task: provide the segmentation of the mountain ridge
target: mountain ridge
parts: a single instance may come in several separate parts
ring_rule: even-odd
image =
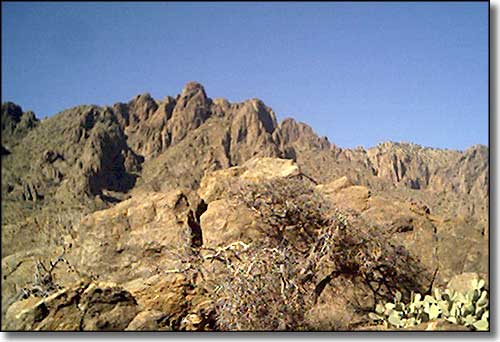
[[[443,284],[461,272],[477,272],[483,276],[487,275],[488,212],[489,148],[483,145],[474,145],[463,151],[425,147],[410,143],[384,142],[370,148],[342,149],[326,138],[318,136],[310,126],[289,117],[278,122],[272,108],[256,98],[234,104],[222,98],[210,99],[201,84],[190,81],[179,94],[156,100],[147,93],[137,95],[128,101],[107,106],[83,105],[70,108],[42,120],[12,103],[2,104],[2,270],[11,270],[10,265],[41,257],[49,260],[70,240],[74,250],[67,257],[81,269],[98,272],[105,279],[109,270],[132,267],[129,260],[140,258],[142,267],[132,273],[138,275],[152,267],[155,251],[167,248],[148,235],[147,229],[151,228],[167,240],[161,227],[168,227],[168,234],[175,234],[175,241],[196,241],[196,247],[203,243],[203,232],[217,242],[220,226],[225,227],[227,236],[244,236],[255,220],[254,214],[239,208],[232,211],[226,199],[203,197],[209,189],[230,193],[234,182],[276,174],[286,174],[312,184],[328,203],[345,211],[353,222],[376,226],[396,234],[396,241],[401,242],[420,259],[430,273],[439,269],[435,284]],[[2,318],[6,313],[19,285],[29,282],[31,275],[28,267],[8,277],[2,288]],[[124,270],[119,281],[129,281]],[[131,249],[123,255],[123,243]],[[95,269],[94,261],[99,262],[99,270]],[[106,260],[113,260],[113,265],[107,265]],[[166,261],[173,259],[162,254]]]
[[[309,125],[288,117],[278,123],[274,111],[258,99],[251,99],[238,103],[231,103],[224,99],[213,100],[207,96],[204,87],[196,82],[189,82],[175,98],[168,96],[158,102],[147,93],[137,95],[126,103],[117,103],[111,106],[86,105],[73,107],[41,121],[36,119],[31,111],[26,114],[29,118],[24,126],[20,120],[22,108],[12,103],[2,104],[2,116],[9,127],[3,125],[2,151],[10,151],[15,132],[21,132],[17,139],[22,138],[38,126],[46,126],[58,120],[66,123],[62,130],[65,135],[73,124],[73,140],[75,134],[81,139],[87,139],[86,134],[93,129],[95,122],[104,122],[110,127],[100,128],[103,132],[112,126],[121,145],[115,148],[124,156],[121,163],[125,173],[133,170],[136,172],[165,151],[179,143],[191,132],[208,122],[212,127],[212,134],[205,133],[203,142],[195,139],[197,146],[208,143],[213,147],[202,170],[238,165],[253,156],[268,156],[302,160],[319,157],[311,155],[311,151],[320,151],[323,160],[360,164],[358,170],[363,169],[364,178],[374,176],[399,185],[403,183],[410,188],[440,187],[441,180],[434,181],[430,173],[441,172],[445,165],[434,165],[434,170],[428,170],[424,165],[438,154],[449,161],[460,159],[462,155],[472,155],[477,151],[484,159],[489,149],[483,145],[474,145],[463,151],[426,147],[417,144],[387,141],[370,148],[359,147],[354,149],[342,148],[328,141],[327,137],[319,137]],[[321,181],[334,180],[323,170],[321,176],[314,172]],[[409,159],[418,156],[419,160],[410,166]],[[455,185],[467,192],[471,186]],[[91,193],[98,194],[100,189],[91,189]],[[70,123],[72,115],[78,124]],[[92,163],[89,158],[79,163]],[[362,176],[355,176],[356,181],[361,181]],[[200,181],[198,174],[195,183]],[[87,155],[97,154],[91,151]]]

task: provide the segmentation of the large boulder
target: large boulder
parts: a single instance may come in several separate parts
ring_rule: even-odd
[[[112,281],[123,282],[139,278],[146,278],[155,274],[163,268],[175,267],[180,263],[182,258],[189,255],[193,247],[200,246],[202,237],[199,222],[199,216],[204,208],[202,201],[193,192],[178,190],[173,190],[167,193],[144,193],[122,202],[111,208],[96,212],[83,218],[72,239],[73,248],[67,257],[74,266],[85,274]]]
[[[329,183],[325,184],[321,184],[317,185],[316,189],[321,192],[325,195],[332,195],[339,192],[339,191],[343,189],[354,185],[352,181],[346,176],[343,176]]]
[[[300,171],[297,165],[291,160],[272,158],[262,158],[258,157],[250,160],[242,165],[223,170],[216,171],[205,176],[202,180],[198,193],[208,204],[207,210],[201,217],[201,225],[203,229],[203,245],[211,247],[225,245],[237,241],[244,241],[248,242],[257,240],[263,237],[262,232],[259,228],[259,224],[257,214],[249,208],[233,203],[227,195],[229,191],[233,190],[242,182],[257,182],[269,180],[275,178],[286,178],[300,175]]]
[[[364,312],[369,311],[373,308],[374,302],[374,297],[367,285],[359,281],[344,277],[340,277],[331,281],[324,289],[311,309],[307,311],[305,317],[308,327],[315,330],[331,331],[346,330],[352,330],[356,325],[365,320],[365,316]]]
[[[334,207],[347,211],[353,211],[356,213],[362,212],[368,208],[368,200],[371,196],[371,192],[367,187],[358,185],[353,185],[351,181],[346,177],[343,177],[325,185],[321,184],[316,186],[316,190],[329,200]]]
[[[203,245],[209,247],[213,247],[222,245],[226,245],[232,242],[254,240],[261,238],[262,234],[258,229],[257,216],[253,211],[245,207],[233,205],[228,199],[221,199],[209,203],[207,210],[201,217],[201,225],[203,228]]]
[[[139,305],[143,310],[130,324],[126,330],[172,330],[187,329],[196,330],[195,327],[188,327],[183,325],[182,321],[193,315],[200,317],[199,327],[208,324],[209,315],[212,309],[212,303],[205,292],[201,288],[203,287],[193,285],[197,281],[189,277],[190,271],[182,269],[172,269],[153,276],[146,279],[140,278],[123,284],[123,287],[129,291],[136,299]]]
[[[342,177],[332,182],[316,186],[315,190],[323,195],[326,200],[330,202],[332,208],[339,209],[349,214],[352,220],[362,225],[375,226],[387,235],[392,236],[393,242],[402,245],[431,273],[439,268],[438,252],[437,245],[438,239],[434,222],[430,216],[424,211],[416,210],[414,204],[410,202],[404,202],[385,193],[372,193],[369,187],[358,185],[350,185],[353,183],[346,177]]]
[[[237,166],[226,169],[216,171],[208,174],[202,179],[198,192],[200,196],[205,202],[209,203],[215,200],[223,198],[225,193],[233,186],[237,184],[239,180],[246,180],[255,182],[280,177],[288,177],[301,175],[298,165],[292,160],[266,157],[257,157],[251,159],[240,166]]]

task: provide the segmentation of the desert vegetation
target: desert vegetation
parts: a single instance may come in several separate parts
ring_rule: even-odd
[[[329,206],[324,198],[302,179],[295,178],[277,178],[262,182],[243,181],[233,184],[227,195],[235,206],[245,206],[255,212],[258,218],[258,227],[266,238],[261,240],[248,243],[239,241],[217,248],[202,248],[196,252],[200,259],[188,261],[191,268],[173,271],[188,273],[199,272],[201,279],[212,279],[207,283],[202,282],[195,286],[212,286],[207,290],[213,302],[213,325],[218,330],[317,330],[306,321],[304,315],[314,306],[325,287],[331,282],[347,278],[365,284],[372,292],[373,303],[383,300],[391,300],[403,292],[408,299],[413,291],[427,290],[430,285],[430,277],[404,247],[391,242],[390,236],[375,227],[370,228],[352,225],[345,214]],[[191,275],[189,279],[200,279]]]

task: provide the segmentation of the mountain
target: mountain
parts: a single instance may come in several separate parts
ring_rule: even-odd
[[[236,215],[236,211],[227,212],[227,205],[200,195],[213,175],[222,174],[213,187],[230,182],[236,174],[255,173],[263,166],[253,161],[265,160],[271,173],[279,169],[271,160],[289,159],[293,162],[304,182],[309,182],[333,204],[348,213],[354,222],[400,230],[396,239],[421,259],[431,273],[438,269],[436,283],[444,284],[461,272],[476,272],[486,278],[488,270],[488,221],[489,149],[479,144],[462,151],[429,148],[407,143],[385,142],[371,148],[343,149],[319,136],[306,124],[288,118],[279,123],[273,110],[257,98],[238,103],[231,103],[225,99],[210,99],[200,83],[189,82],[178,96],[155,100],[146,92],[126,102],[107,106],[84,105],[65,110],[49,118],[38,120],[32,112],[24,112],[20,106],[10,102],[2,104],[2,305],[2,320],[17,300],[20,288],[31,281],[38,260],[51,260],[68,243],[73,247],[64,255],[87,274],[99,274],[121,284],[144,278],[153,260],[169,263],[173,258],[151,259],[148,251],[156,244],[148,234],[167,239],[180,248],[203,245],[202,233],[215,229],[207,216],[223,223],[229,232],[246,214]],[[171,227],[177,216],[179,226],[169,233],[160,227]],[[104,243],[121,245],[115,249],[99,247]],[[74,284],[75,279],[61,276],[64,284]],[[160,243],[160,250],[172,249],[171,244]],[[113,266],[98,266],[104,261],[110,261]],[[129,246],[128,254],[120,254],[124,246]],[[132,220],[124,221],[121,215],[130,216]],[[164,217],[159,208],[166,209]]]

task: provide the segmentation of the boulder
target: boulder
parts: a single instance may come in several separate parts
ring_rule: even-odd
[[[162,324],[165,318],[165,314],[159,311],[155,310],[148,310],[150,309],[139,312],[124,330],[129,331],[168,331],[172,330],[171,328]]]
[[[337,179],[336,180],[326,184],[320,184],[316,186],[316,189],[325,195],[329,195],[334,194],[345,188],[349,187],[354,185],[350,179],[346,176]]]
[[[202,180],[198,192],[199,195],[205,202],[209,203],[215,200],[223,198],[225,193],[241,179],[251,181],[267,180],[277,177],[287,177],[296,176],[300,174],[299,168],[293,160],[265,157],[257,157],[249,160],[242,165],[216,171],[208,174]]]
[[[201,225],[203,229],[203,242],[205,246],[213,247],[225,245],[237,241],[243,241],[248,242],[261,238],[262,234],[258,226],[257,214],[249,208],[242,206],[237,206],[231,202],[226,193],[234,188],[242,181],[258,182],[275,178],[285,178],[299,175],[300,171],[297,165],[291,160],[272,158],[267,158],[256,157],[239,166],[213,172],[205,176],[202,180],[198,193],[208,204],[207,210],[201,217]]]
[[[74,247],[67,256],[71,263],[78,269],[86,274],[95,275],[102,279],[119,282],[129,281],[138,278],[146,278],[157,273],[160,269],[174,267],[180,263],[181,259],[191,253],[192,247],[199,246],[202,238],[199,223],[199,216],[204,208],[203,204],[194,192],[180,190],[173,190],[167,193],[147,193],[137,194],[128,200],[122,202],[111,208],[95,212],[83,218],[77,230],[73,232],[74,238],[72,243]]]
[[[246,207],[241,206],[237,207],[226,199],[221,199],[210,202],[206,211],[201,217],[201,225],[203,228],[203,245],[207,247],[221,247],[236,241],[241,241],[248,242],[261,238],[262,234],[258,229],[256,213]]]
[[[132,295],[127,291],[113,283],[91,282],[93,283],[83,282],[62,290],[42,299],[31,297],[16,303],[8,309],[4,330],[72,330],[90,330],[94,331],[107,330],[121,330],[125,329],[138,312],[138,306]]]
[[[241,175],[242,179],[254,181],[259,181],[265,179],[280,178],[284,178],[292,176],[296,176],[300,174],[299,168],[294,161],[288,159],[268,158],[264,157],[262,158],[254,158],[246,162],[243,166],[245,170]]]
[[[373,306],[374,302],[373,294],[366,285],[358,281],[342,277],[337,279],[332,280],[324,289],[314,305],[305,315],[306,323],[311,329],[324,331],[339,330],[352,330],[356,324],[365,320],[365,316],[364,312],[370,311]]]
[[[326,199],[330,201],[333,206],[339,209],[349,211],[353,211],[356,213],[360,213],[368,208],[368,200],[371,196],[371,192],[366,186],[353,185],[349,186],[349,180],[343,178],[326,185],[320,185],[316,187],[316,190],[323,195]]]
[[[189,304],[189,299],[188,295],[192,296],[193,292],[190,288],[189,280],[181,273],[174,273],[166,274],[162,273],[153,276],[146,279],[140,278],[134,280],[123,285],[136,299],[140,306],[149,310],[154,310],[163,313],[163,317],[167,317],[171,319],[182,317]]]

